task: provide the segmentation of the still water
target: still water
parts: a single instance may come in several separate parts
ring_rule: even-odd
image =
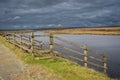
[[[89,47],[100,52],[102,52],[106,54],[107,54],[108,59],[107,60],[107,65],[108,69],[107,72],[110,77],[120,77],[120,36],[116,36],[100,35],[56,35],[59,36],[65,39],[76,43],[82,45],[87,44],[88,46]]]
[[[111,36],[107,35],[79,35],[63,34],[58,34],[55,36],[58,36],[65,39],[69,41],[71,41],[80,45],[82,45],[87,44],[88,46],[89,47],[93,49],[94,50],[99,51],[97,52],[102,52],[106,54],[108,58],[107,59],[107,69],[108,67],[107,72],[108,76],[115,78],[120,78],[120,37],[119,35],[115,36],[117,35],[109,35]],[[41,38],[41,40],[47,41],[50,39]],[[61,42],[60,44],[62,44]],[[65,45],[64,43],[63,45]]]

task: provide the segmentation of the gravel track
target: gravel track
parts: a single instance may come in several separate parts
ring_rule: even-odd
[[[21,61],[17,59],[16,55],[12,53],[12,52],[1,43],[0,44],[0,80],[16,80],[17,76],[21,75],[23,73],[24,69],[24,65]]]

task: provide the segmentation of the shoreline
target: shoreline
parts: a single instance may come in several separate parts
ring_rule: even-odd
[[[98,35],[120,35],[120,27],[110,27],[108,28],[76,28],[64,29],[60,29],[46,30],[42,30],[49,33],[58,34],[85,34]]]
[[[94,28],[96,27],[85,28],[81,27],[83,28],[75,27],[77,28],[70,27],[72,28],[54,28],[40,29],[30,29],[26,30],[28,29],[20,30],[0,30],[0,33],[9,32],[26,32],[24,33],[30,32],[43,31],[48,33],[59,34],[79,34],[77,35],[81,34],[79,35],[83,34],[96,35],[120,35],[120,27],[119,26],[117,27],[100,27]]]

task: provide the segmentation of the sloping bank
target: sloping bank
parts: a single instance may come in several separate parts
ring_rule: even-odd
[[[9,49],[19,57],[17,58],[20,58],[23,62],[24,60],[24,62],[26,66],[26,70],[22,75],[18,76],[18,79],[16,80],[110,80],[110,78],[106,75],[102,73],[96,71],[92,69],[86,68],[78,65],[72,62],[68,61],[64,59],[58,58],[53,57],[52,59],[43,60],[39,60],[34,58],[28,53],[9,43],[2,37],[0,35],[0,40],[5,46],[11,48]],[[43,57],[42,55],[41,57]]]

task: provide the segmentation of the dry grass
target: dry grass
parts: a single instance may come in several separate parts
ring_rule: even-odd
[[[54,71],[51,71],[46,67],[45,66],[32,64],[33,65],[29,64],[26,66],[26,71],[15,79],[18,80],[64,80],[62,77],[57,75],[52,72]]]
[[[89,34],[102,35],[120,35],[120,27],[111,27],[107,28],[78,28],[64,29],[59,29],[47,30],[43,30],[46,32],[60,34]]]

